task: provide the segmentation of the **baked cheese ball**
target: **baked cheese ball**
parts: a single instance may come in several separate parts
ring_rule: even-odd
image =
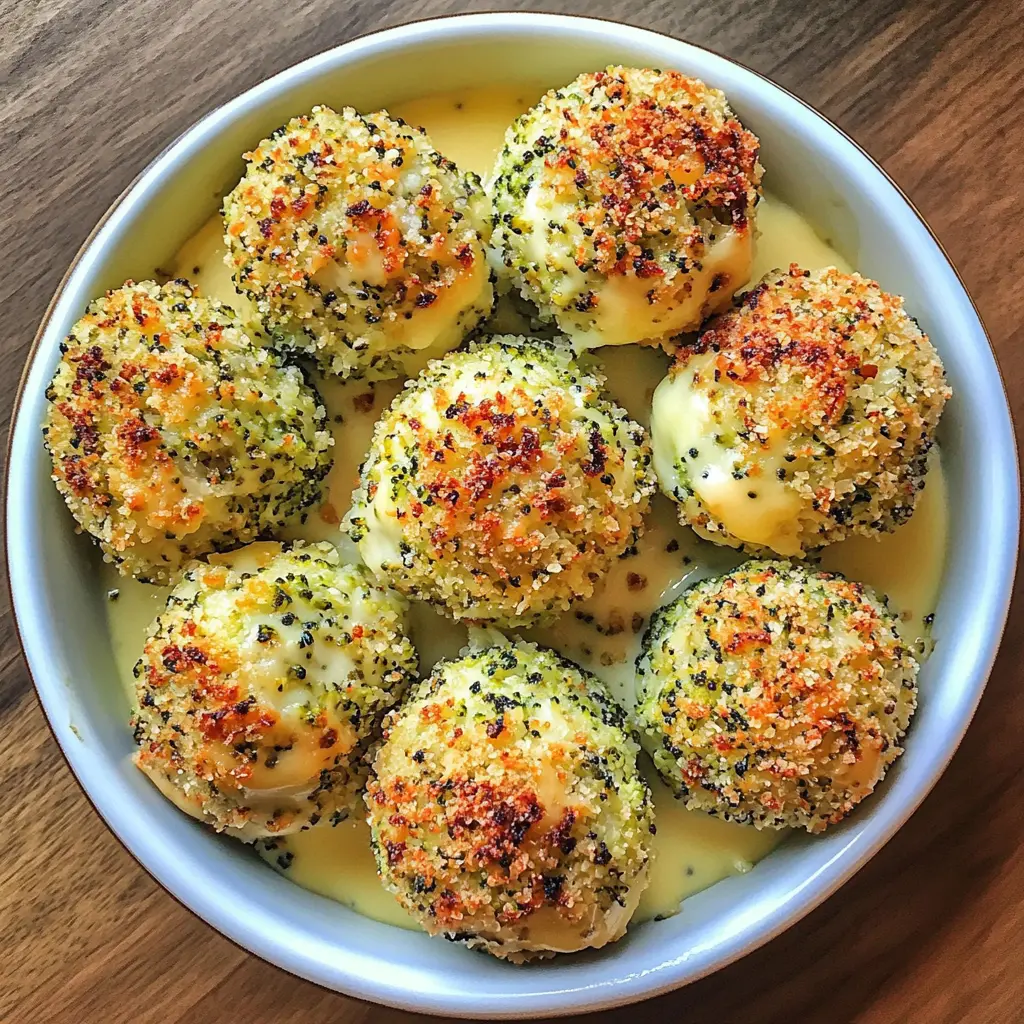
[[[521,642],[502,644],[439,663],[403,706],[389,716],[366,795],[374,851],[382,883],[426,930],[515,961],[604,945],[622,936],[646,885],[654,826],[651,794],[637,767],[638,746],[626,729],[624,713],[607,695],[598,679],[548,650]]]
[[[282,545],[263,541],[226,556],[214,556],[215,564],[190,563],[149,630],[142,656],[135,667],[137,707],[133,715],[137,765],[176,806],[220,831],[246,841],[291,833],[323,822],[335,824],[360,807],[373,744],[380,739],[382,717],[401,698],[417,667],[416,653],[406,634],[406,603],[399,595],[380,586],[363,566],[343,564],[329,543]]]
[[[258,344],[228,306],[200,296],[185,279],[164,284],[129,282],[92,303],[61,346],[62,356],[46,394],[50,403],[42,433],[53,464],[53,478],[80,527],[95,538],[119,572],[150,582],[167,583],[191,558],[244,543],[280,526],[319,498],[322,480],[330,468],[332,442],[322,401],[297,367],[284,364],[280,356]]]
[[[687,806],[759,828],[795,827],[816,833],[839,821],[870,794],[902,751],[901,741],[915,709],[917,662],[898,635],[896,619],[867,586],[786,561],[749,561],[730,574],[700,582],[654,617],[637,664],[639,703],[636,712],[643,742],[663,780]]]
[[[490,183],[495,209],[492,242],[499,259],[521,291],[579,347],[641,343],[666,345],[682,332],[695,331],[705,317],[726,307],[733,293],[749,279],[753,255],[754,209],[760,195],[759,142],[735,117],[723,93],[679,72],[614,67],[583,75],[566,87],[550,92],[509,128]]]
[[[265,326],[277,343],[316,357],[327,373],[384,378],[420,368],[428,357],[454,349],[493,308],[493,287],[484,249],[490,233],[490,205],[475,174],[464,174],[435,150],[425,132],[381,111],[364,117],[349,107],[338,112],[320,105],[308,115],[295,117],[246,155],[246,175],[223,202],[228,258],[236,288],[253,299]]]
[[[548,620],[590,594],[611,565],[639,536],[654,484],[646,432],[602,394],[603,378],[578,363],[565,342],[499,335],[432,364],[401,393],[378,422],[349,514],[348,529],[364,561],[384,580],[408,596],[436,604],[454,618],[512,626]]]
[[[669,373],[654,393],[652,419],[655,464],[661,490],[678,503],[679,518],[708,540],[764,554],[796,556],[855,534],[875,534],[894,530],[911,516],[926,474],[928,453],[945,403],[950,395],[939,355],[898,297],[883,292],[876,282],[831,267],[811,272],[793,264],[785,271],[774,271],[706,328],[695,345],[680,348]]]

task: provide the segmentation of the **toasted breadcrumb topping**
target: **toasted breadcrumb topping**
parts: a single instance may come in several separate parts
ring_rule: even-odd
[[[166,608],[149,627],[143,654],[134,669],[138,705],[133,715],[137,765],[182,809],[219,829],[246,840],[288,833],[323,823],[336,824],[361,803],[372,747],[380,738],[382,717],[399,700],[416,671],[416,652],[406,635],[404,599],[378,585],[364,567],[341,564],[331,544],[255,544],[228,557],[224,564],[191,563],[169,596]]]
[[[883,291],[876,282],[829,267],[812,272],[793,264],[787,270],[770,272],[754,289],[737,298],[734,308],[710,323],[694,345],[680,347],[665,387],[683,383],[688,401],[699,400],[711,416],[705,439],[686,452],[672,446],[674,425],[653,427],[655,447],[673,467],[661,477],[662,490],[678,502],[680,519],[707,539],[738,547],[743,542],[701,497],[709,463],[727,457],[733,477],[747,484],[754,501],[778,481],[793,501],[797,548],[809,551],[849,536],[891,531],[909,519],[924,483],[928,456],[943,408],[951,393],[940,358],[925,333],[903,307],[903,299]],[[765,546],[746,544],[751,553],[764,553]]]
[[[869,587],[785,561],[750,561],[730,574],[701,582],[659,613],[650,627],[637,668],[641,700],[636,713],[645,746],[664,780],[688,806],[760,828],[798,827],[817,833],[845,817],[879,782],[902,751],[900,744],[916,705],[917,662],[896,631],[896,619]]]
[[[606,944],[623,933],[645,883],[654,821],[650,793],[636,767],[637,745],[625,728],[625,716],[596,679],[550,651],[522,642],[469,653],[458,659],[440,663],[385,724],[386,741],[378,753],[366,797],[374,849],[382,882],[426,929],[512,959]]]
[[[47,392],[49,406],[42,434],[53,463],[53,478],[80,526],[100,543],[105,555],[123,574],[165,583],[191,558],[252,540],[316,501],[331,461],[331,438],[322,401],[298,369],[260,345],[226,305],[200,297],[187,280],[164,284],[128,282],[92,303],[61,346],[62,357]]]
[[[605,71],[583,75],[566,87],[551,92],[509,128],[491,188],[495,199],[494,246],[526,298],[531,299],[571,337],[595,335],[594,344],[618,343],[602,322],[602,305],[623,301],[627,293],[607,290],[608,279],[629,278],[650,322],[642,336],[620,339],[663,343],[682,331],[695,330],[706,313],[722,308],[749,274],[754,208],[760,194],[759,142],[734,116],[722,92],[675,71],[610,67]],[[722,258],[721,273],[702,274]],[[724,259],[726,249],[743,255]]]
[[[414,353],[425,349],[436,355],[455,347],[492,309],[493,291],[483,249],[490,234],[489,204],[475,175],[465,175],[434,149],[424,132],[382,111],[365,116],[348,107],[339,112],[319,105],[309,115],[297,116],[246,155],[247,173],[223,202],[228,259],[237,289],[253,298],[267,328],[276,342],[316,356],[327,370],[342,375],[395,376]]]
[[[350,514],[349,529],[367,561],[402,593],[438,604],[455,618],[520,625],[552,616],[590,593],[611,564],[640,534],[654,483],[650,468],[651,454],[644,430],[601,394],[604,379],[578,364],[565,344],[499,335],[431,365],[401,393],[377,425]],[[392,538],[383,555],[378,546],[382,537]]]

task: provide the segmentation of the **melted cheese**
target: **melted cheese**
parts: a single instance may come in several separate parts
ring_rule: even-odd
[[[553,647],[599,676],[628,707],[635,700],[633,664],[651,612],[674,598],[695,578],[726,571],[743,558],[735,551],[703,542],[676,521],[672,502],[658,496],[635,554],[620,559],[597,594],[563,617],[554,628],[532,631],[530,637]],[[826,550],[821,563],[888,594],[905,627],[905,635],[926,649],[925,617],[934,609],[940,586],[948,526],[941,463],[936,452],[916,515],[896,532],[878,539],[854,538]],[[641,764],[653,787],[658,828],[649,885],[641,896],[635,922],[674,914],[687,896],[731,874],[748,870],[785,835],[758,831],[685,810],[658,781],[646,757]],[[355,820],[296,833],[263,854],[271,865],[302,886],[397,927],[417,926],[377,881],[366,823]],[[400,387],[400,382],[316,381],[332,419],[335,463],[326,483],[328,501],[288,534],[337,544],[345,559],[357,556],[340,529],[376,419]],[[536,100],[539,90],[482,90],[466,95],[433,97],[396,107],[394,113],[427,127],[440,151],[467,169],[489,170],[509,122]],[[794,211],[769,195],[759,204],[757,240],[751,279],[794,261],[810,266],[850,266]],[[141,652],[147,625],[166,602],[167,589],[126,581],[104,566],[106,585],[121,595],[107,605],[116,666],[129,703],[134,702],[133,666]],[[655,349],[606,348],[596,355],[607,373],[609,392],[640,422],[647,423],[656,386],[667,370],[667,359]],[[205,292],[249,313],[246,302],[234,293],[224,261],[221,220],[215,216],[181,251],[169,273],[191,278]],[[466,642],[466,632],[424,604],[412,604],[411,632],[425,670],[441,657],[453,657]]]
[[[398,509],[392,499],[390,486],[385,482],[378,487],[373,499],[368,506],[365,522],[365,531],[358,544],[360,557],[375,573],[379,573],[384,565],[401,565],[402,557],[400,546],[403,539],[403,533],[397,517]]]
[[[452,160],[464,171],[471,171],[483,176],[491,171],[497,154],[503,143],[507,126],[539,99],[547,86],[537,85],[494,86],[469,92],[437,94],[403,103],[393,108],[392,113],[412,124],[426,127],[435,146],[442,154]]]
[[[636,919],[641,921],[670,916],[676,912],[684,899],[731,875],[746,873],[785,838],[784,833],[741,826],[698,812],[688,812],[680,807],[671,792],[655,776],[652,768],[648,773],[653,791],[657,831],[653,839],[653,854],[649,886],[641,897]]]
[[[851,272],[854,268],[829,241],[820,237],[806,220],[794,209],[767,193],[758,204],[756,213],[757,233],[753,264],[750,273],[750,281],[755,282],[774,269],[787,267],[795,261],[805,267],[817,267],[834,266],[845,272]]]
[[[711,515],[733,536],[745,542],[769,547],[783,556],[801,555],[797,516],[801,507],[801,497],[775,475],[782,464],[781,451],[773,451],[785,437],[770,439],[759,461],[761,472],[756,478],[736,478],[735,472],[743,456],[719,439],[730,432],[733,426],[714,420],[705,391],[693,387],[694,373],[706,374],[713,355],[695,358],[679,373],[666,377],[654,392],[652,418],[655,469],[662,486],[673,490],[691,488]]]
[[[254,324],[259,323],[255,308],[249,297],[236,292],[231,277],[231,272],[225,258],[224,227],[221,215],[217,213],[190,239],[180,249],[171,267],[163,272],[165,276],[173,278],[182,277],[191,281],[203,295],[216,299],[229,306],[245,321]]]
[[[668,337],[691,329],[706,315],[724,308],[733,292],[749,281],[753,247],[751,237],[730,229],[708,246],[699,270],[694,270],[681,279],[679,290],[661,302],[651,304],[647,299],[650,283],[631,274],[610,278],[598,289],[599,302],[594,313],[594,329],[583,334],[573,334],[574,340],[584,347],[630,344],[647,337]],[[725,282],[716,295],[709,292],[712,280],[720,275]]]
[[[564,201],[536,181],[528,192],[515,224],[525,233],[527,257],[534,268],[528,276],[538,273],[555,280],[550,298],[553,305],[563,309],[592,288],[598,300],[586,328],[567,323],[562,327],[579,349],[630,344],[648,338],[665,338],[691,329],[706,315],[726,307],[733,292],[749,280],[753,253],[753,239],[730,228],[708,244],[699,268],[679,277],[677,288],[653,304],[648,298],[652,282],[630,274],[612,276],[598,284],[588,279],[575,263],[575,244],[572,234],[551,232],[549,224],[570,222],[574,206],[571,201]],[[713,279],[720,278],[723,286],[715,294],[709,291]]]

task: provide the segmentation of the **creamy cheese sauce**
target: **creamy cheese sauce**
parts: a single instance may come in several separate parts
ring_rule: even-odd
[[[735,470],[742,461],[742,452],[714,439],[720,432],[735,425],[716,419],[706,393],[694,383],[711,373],[716,355],[713,351],[692,358],[684,369],[663,380],[654,393],[652,412],[654,427],[654,467],[662,488],[679,496],[684,477],[705,508],[735,537],[749,544],[764,545],[785,556],[798,557],[801,552],[797,517],[801,508],[800,496],[776,476],[785,452],[785,436],[782,431],[765,438],[766,445],[757,462],[761,470],[755,492],[745,473],[737,477]]]
[[[618,561],[597,594],[549,628],[529,630],[523,635],[557,649],[601,677],[624,705],[634,704],[634,662],[651,613],[680,593],[693,580],[730,569],[744,559],[741,553],[707,543],[677,522],[673,503],[658,495],[636,551]],[[927,486],[912,521],[882,538],[853,538],[823,552],[821,565],[876,587],[902,619],[905,638],[925,654],[930,644],[926,620],[934,608],[941,580],[948,527],[941,461],[933,455]],[[681,807],[658,780],[646,756],[641,763],[654,791],[658,827],[650,887],[643,893],[635,922],[673,915],[686,897],[731,874],[747,871],[784,838],[784,834],[731,824]],[[334,828],[318,828],[281,840],[259,852],[275,868],[299,884],[379,920],[410,929],[417,925],[378,883],[365,822],[353,819]],[[316,379],[329,412],[335,439],[334,466],[326,482],[325,501],[288,535],[334,542],[348,559],[358,555],[340,529],[376,419],[402,386],[400,382],[330,382]],[[487,175],[508,124],[543,91],[519,88],[434,97],[394,107],[392,112],[427,128],[437,148],[464,168]],[[810,267],[850,265],[796,212],[769,194],[758,207],[758,236],[752,279],[794,261]],[[134,698],[132,668],[140,655],[149,621],[162,609],[168,590],[122,579],[107,568],[109,621],[118,672],[129,704]],[[633,346],[601,349],[595,355],[608,376],[608,390],[638,421],[649,424],[653,392],[667,370],[667,358],[659,351]],[[250,316],[250,304],[234,292],[225,262],[219,214],[182,248],[169,271],[190,278],[202,290]],[[466,631],[419,603],[412,608],[411,630],[424,672],[440,657],[454,656],[466,642]]]

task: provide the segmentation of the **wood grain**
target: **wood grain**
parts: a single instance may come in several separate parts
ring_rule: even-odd
[[[417,17],[486,7],[475,2],[303,3],[137,0],[0,0],[0,189],[3,230],[0,234],[0,397],[5,425],[22,363],[43,308],[77,247],[112,199],[172,137],[212,107],[289,64],[365,31]],[[861,142],[910,194],[945,244],[981,309],[1000,357],[1016,417],[1023,423],[1024,191],[1017,162],[1024,151],[1024,25],[1019,0],[893,4],[890,0],[796,4],[783,0],[640,0],[626,7],[608,0],[562,0],[561,10],[629,19],[720,50],[767,74],[810,101]],[[1024,728],[1024,615],[1018,593],[1003,649],[976,722],[946,775],[915,817],[860,875],[805,921],[765,948],[715,976],[642,1008],[597,1015],[604,1021],[631,1021],[641,1014],[683,1021],[1019,1021],[1024,1013],[1024,772],[1019,751]],[[0,623],[0,830],[9,840],[0,869],[0,1019],[5,1024],[135,1024],[218,1021],[380,1024],[414,1018],[318,990],[248,956],[189,914],[157,887],[112,838],[75,785],[45,725],[24,668],[6,605]],[[508,6],[550,8],[551,0]]]

